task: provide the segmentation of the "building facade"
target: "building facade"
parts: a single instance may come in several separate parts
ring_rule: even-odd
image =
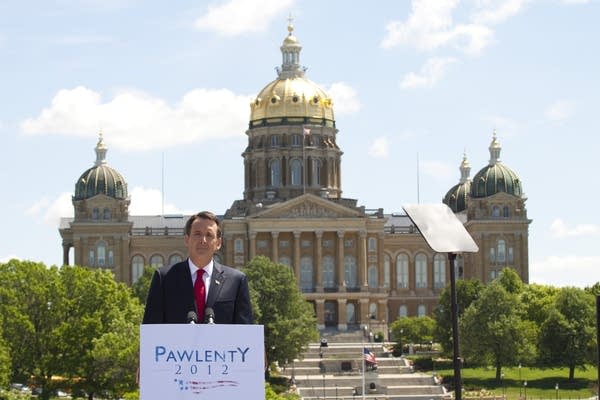
[[[341,150],[338,145],[333,101],[325,91],[305,76],[305,69],[300,64],[301,46],[290,24],[281,48],[282,60],[276,79],[266,85],[251,102],[246,148],[243,152],[244,183],[243,198],[234,201],[222,216],[224,237],[220,261],[240,269],[255,256],[265,256],[293,270],[299,288],[314,306],[320,328],[333,327],[344,330],[368,324],[385,332],[388,323],[399,317],[431,314],[444,287],[449,283],[450,269],[446,255],[433,252],[406,214],[386,214],[383,209],[365,209],[356,199],[343,198],[341,183]],[[129,200],[126,180],[105,162],[107,149],[101,134],[96,149],[96,164],[82,174],[75,185],[74,218],[63,218],[59,230],[63,243],[63,262],[113,270],[118,280],[131,284],[140,276],[145,265],[156,267],[176,262],[186,257],[182,229],[188,216],[131,216],[128,212]],[[490,162],[471,179],[469,163],[465,154],[460,166],[461,179],[442,199],[458,216],[479,247],[479,253],[459,255],[455,268],[459,279],[493,280],[505,267],[514,268],[524,281],[528,283],[528,220],[520,178],[499,160],[501,147],[494,131],[490,149]],[[72,248],[75,260],[68,260]]]

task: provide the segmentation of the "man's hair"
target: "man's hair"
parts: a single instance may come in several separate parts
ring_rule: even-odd
[[[194,221],[198,219],[203,219],[212,221],[216,223],[217,227],[217,238],[221,238],[222,234],[221,226],[221,222],[215,214],[209,211],[203,211],[198,213],[191,216],[187,221],[185,225],[185,235],[190,236],[191,231],[191,227]]]

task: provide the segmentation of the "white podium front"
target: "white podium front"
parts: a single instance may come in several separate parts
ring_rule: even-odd
[[[140,326],[140,400],[157,400],[218,399],[222,400],[245,399],[264,399],[264,330],[262,325],[190,324],[150,324]]]

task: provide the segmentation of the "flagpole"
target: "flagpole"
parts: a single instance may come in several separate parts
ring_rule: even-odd
[[[364,400],[365,398],[365,372],[366,368],[365,351],[364,336],[364,332],[363,330],[362,341],[361,357],[362,359],[362,399]]]

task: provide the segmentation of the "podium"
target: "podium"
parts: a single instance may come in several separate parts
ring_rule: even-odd
[[[140,326],[140,400],[192,400],[211,399],[230,400],[243,398],[250,399],[265,399],[264,366],[264,330],[262,325],[192,324],[149,324]]]

